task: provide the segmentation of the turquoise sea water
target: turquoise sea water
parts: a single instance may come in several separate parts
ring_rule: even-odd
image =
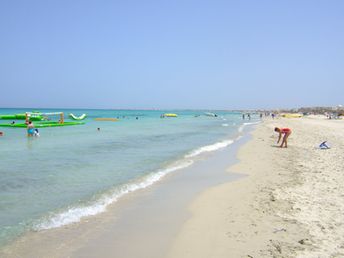
[[[216,112],[219,117],[211,117],[204,115],[204,111],[178,111],[108,110],[48,110],[40,109],[41,112],[63,111],[66,116],[71,112],[77,115],[88,114],[85,125],[45,128],[40,128],[40,137],[27,138],[25,128],[0,128],[4,135],[0,140],[0,246],[28,230],[38,230],[54,228],[80,221],[83,217],[97,214],[106,210],[106,207],[127,193],[147,187],[160,179],[166,174],[190,165],[200,154],[228,146],[239,137],[243,124],[241,113],[225,112]],[[0,114],[9,114],[20,113],[32,110],[16,109],[0,109]],[[93,121],[97,117],[119,117],[118,122]],[[178,113],[178,118],[160,118],[161,113]],[[12,121],[0,120],[0,123],[9,123]],[[57,121],[59,117],[51,117]]]

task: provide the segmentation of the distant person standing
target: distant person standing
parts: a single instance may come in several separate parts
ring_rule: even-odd
[[[275,117],[275,114],[273,112],[271,115],[272,119],[276,118]]]
[[[242,119],[245,120],[245,114],[242,114]]]
[[[29,121],[27,125],[27,136],[30,137],[34,136],[35,132],[34,124],[31,122],[33,121]]]
[[[287,140],[291,133],[292,132],[290,128],[281,128],[275,127],[274,131],[279,133],[279,137],[277,143],[277,145],[280,141],[282,136],[282,134],[284,134],[281,145],[280,146],[282,149],[284,144],[286,149],[287,147]]]
[[[262,119],[263,115],[264,114],[260,113],[260,119]]]
[[[247,115],[247,116],[249,120],[251,120],[251,116],[249,112]]]

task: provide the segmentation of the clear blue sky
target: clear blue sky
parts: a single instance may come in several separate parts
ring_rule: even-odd
[[[272,0],[232,1],[203,0],[147,1],[117,0],[29,1],[3,0],[0,5],[0,107],[65,107],[96,108],[188,108],[233,109],[291,107],[344,104],[344,1],[297,0],[293,1]]]

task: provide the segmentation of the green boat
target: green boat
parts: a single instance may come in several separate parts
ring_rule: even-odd
[[[24,115],[24,119],[29,118],[29,120],[34,121],[36,121],[33,119],[41,119],[39,118],[45,119],[49,116],[59,116],[59,121],[45,121],[39,120],[33,124],[35,128],[52,127],[68,126],[85,124],[84,122],[80,121],[67,121],[67,123],[64,119],[64,113],[62,112],[36,113],[38,112],[26,112],[28,113],[17,115],[12,115],[12,119],[14,120],[13,116],[19,119],[18,117],[22,118]],[[26,128],[28,124],[24,123],[19,123],[1,124],[0,122],[0,127],[22,128]],[[6,115],[6,120],[10,119],[8,115]]]
[[[4,115],[0,115],[0,119],[3,120],[26,120],[26,114],[24,113],[22,114]],[[30,121],[40,121],[44,120],[44,117],[39,113],[31,113],[31,116],[29,118]]]
[[[40,121],[42,122],[38,122],[34,123],[34,127],[37,128],[50,127],[69,126],[76,125],[80,125],[85,124],[84,122],[74,121],[70,122],[66,122],[62,123],[53,121]],[[26,128],[27,126],[27,124],[23,123],[16,123],[14,124],[0,124],[0,127],[5,127],[22,128]]]

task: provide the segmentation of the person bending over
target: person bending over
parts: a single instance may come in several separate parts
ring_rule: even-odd
[[[284,144],[285,148],[287,148],[287,140],[291,133],[292,132],[290,128],[281,128],[275,127],[274,131],[279,133],[279,137],[277,143],[277,145],[280,141],[282,137],[282,133],[284,135],[280,146],[282,149]]]

